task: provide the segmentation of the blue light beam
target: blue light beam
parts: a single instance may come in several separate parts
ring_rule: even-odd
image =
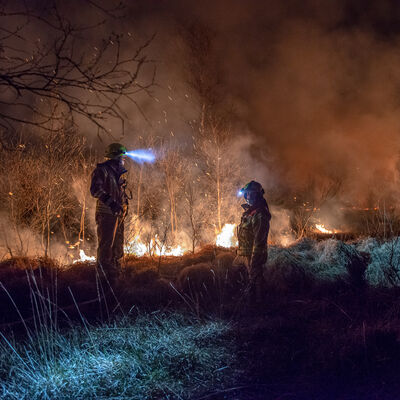
[[[149,163],[154,163],[156,159],[156,157],[152,150],[153,149],[136,149],[138,150],[129,151],[125,154],[129,157],[136,162],[140,164],[142,164],[146,162]]]
[[[244,195],[242,194],[244,194],[242,190],[239,190],[237,193],[237,197],[240,197]]]

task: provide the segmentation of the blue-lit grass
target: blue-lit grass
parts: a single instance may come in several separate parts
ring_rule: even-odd
[[[127,319],[100,327],[76,328],[62,334],[53,332],[50,338],[48,333],[46,337],[48,347],[46,352],[43,348],[43,342],[39,336],[25,343],[13,343],[4,337],[0,338],[1,342],[0,361],[0,398],[5,399],[73,399],[81,398],[156,399],[168,399],[191,398],[212,389],[223,388],[233,377],[234,352],[228,335],[229,326],[221,321],[202,322],[176,314],[154,314],[140,316],[134,321]]]

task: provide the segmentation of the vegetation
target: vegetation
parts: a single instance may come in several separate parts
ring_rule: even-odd
[[[397,360],[400,355],[399,330],[399,284],[393,278],[398,272],[396,240],[381,243],[373,239],[348,244],[334,240],[320,242],[304,239],[287,248],[272,247],[265,275],[267,282],[263,304],[255,305],[243,298],[246,272],[232,267],[233,253],[225,249],[206,247],[200,252],[182,257],[167,257],[159,268],[157,260],[150,257],[126,257],[122,278],[111,291],[106,284],[98,290],[94,265],[89,263],[61,266],[47,259],[11,259],[0,264],[2,332],[1,381],[4,398],[70,398],[74,397],[167,398],[238,398],[242,399],[275,398],[285,394],[294,399],[313,398],[326,399],[377,396],[381,398],[392,398],[397,389]]]
[[[222,388],[232,380],[233,374],[232,364],[234,356],[232,341],[226,336],[228,325],[221,321],[200,322],[192,318],[186,318],[179,314],[154,313],[150,315],[140,315],[135,318],[125,318],[113,323],[96,326],[77,327],[64,333],[51,330],[36,336],[27,342],[11,343],[3,339],[1,343],[0,374],[0,391],[2,399],[127,398],[131,399],[158,398],[168,399],[175,398],[192,398],[210,387]]]

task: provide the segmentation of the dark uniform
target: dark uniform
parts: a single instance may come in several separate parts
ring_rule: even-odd
[[[249,281],[247,292],[250,301],[260,302],[262,299],[264,288],[263,268],[267,260],[268,253],[267,242],[269,232],[271,215],[266,201],[262,196],[263,190],[261,194],[253,205],[243,204],[244,212],[242,216],[240,224],[237,231],[238,239],[238,247],[237,256],[233,264],[237,266],[245,265],[248,271]]]
[[[95,220],[96,218],[98,242],[97,257],[98,266],[102,272],[104,272],[109,280],[114,281],[120,272],[120,262],[123,256],[124,232],[124,220],[127,210],[128,200],[125,191],[125,181],[121,176],[127,172],[118,159],[111,159],[99,164],[92,173],[92,177],[90,190],[93,197],[97,198]]]

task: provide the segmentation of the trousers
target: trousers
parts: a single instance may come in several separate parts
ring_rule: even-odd
[[[98,247],[97,250],[97,263],[100,270],[100,277],[104,273],[108,279],[112,281],[115,280],[120,272],[121,266],[121,260],[124,254],[123,246],[124,244],[124,223],[122,218],[111,214],[101,213],[97,212],[95,217],[97,226]]]
[[[250,303],[257,302],[262,302],[264,296],[265,284],[265,280],[263,274],[264,267],[265,263],[256,263],[250,264],[251,258],[250,256],[236,256],[233,262],[233,266],[236,267],[245,266],[247,270],[248,274],[248,283],[246,289],[246,294]]]

